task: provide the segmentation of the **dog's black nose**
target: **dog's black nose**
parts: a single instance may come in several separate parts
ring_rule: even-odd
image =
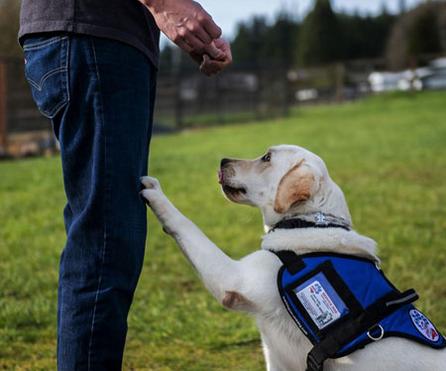
[[[231,162],[233,160],[225,158],[221,160],[220,166],[223,167],[227,164]]]

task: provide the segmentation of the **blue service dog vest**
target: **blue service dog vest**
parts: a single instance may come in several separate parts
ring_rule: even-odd
[[[274,252],[284,264],[278,274],[278,287],[284,304],[293,320],[314,346],[307,358],[307,370],[323,370],[323,363],[326,359],[343,357],[373,342],[389,336],[403,337],[436,349],[444,348],[446,344],[445,339],[426,316],[416,309],[412,304],[419,297],[413,289],[402,293],[396,289],[375,263],[367,259],[338,254],[311,253],[299,256],[290,251]]]

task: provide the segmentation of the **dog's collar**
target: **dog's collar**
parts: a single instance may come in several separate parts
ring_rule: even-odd
[[[312,228],[341,228],[350,232],[351,226],[345,219],[320,212],[316,213],[302,214],[290,217],[280,221],[271,228],[269,232],[272,232],[277,229],[289,229]]]

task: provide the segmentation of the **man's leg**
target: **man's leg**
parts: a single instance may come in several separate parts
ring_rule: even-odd
[[[58,358],[59,370],[120,370],[127,327],[127,316],[142,265],[146,234],[146,209],[139,196],[139,177],[146,173],[149,141],[151,129],[155,81],[154,69],[144,55],[127,45],[103,39],[76,36],[71,39],[70,58],[70,103],[56,124],[61,145],[64,179],[68,202],[66,209],[68,240],[61,259],[59,291]]]
[[[53,125],[60,142],[65,189],[68,201],[64,212],[67,232],[67,242],[61,258],[60,270],[58,314],[58,370],[120,370],[127,328],[127,316],[142,265],[146,235],[146,208],[139,195],[140,187],[139,178],[146,173],[149,141],[151,134],[156,72],[145,56],[134,48],[118,42],[86,36],[71,35],[67,37],[67,81],[69,101],[60,111],[50,109],[45,113],[53,113]],[[57,55],[62,60],[66,55]]]

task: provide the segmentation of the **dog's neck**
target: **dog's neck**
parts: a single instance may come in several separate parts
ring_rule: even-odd
[[[263,236],[262,245],[262,249],[275,251],[288,250],[292,251],[299,255],[316,252],[339,253],[367,258],[379,263],[379,259],[376,254],[376,242],[369,238],[361,235],[352,230],[348,231],[341,228],[312,228],[280,229],[278,228]]]
[[[341,228],[348,231],[352,229],[351,222],[341,217],[338,217],[334,215],[321,212],[313,212],[302,214],[292,215],[281,220],[273,226],[271,228],[266,226],[265,230],[269,233],[277,229],[293,229],[313,227],[316,228],[326,228],[330,227],[337,228]]]

